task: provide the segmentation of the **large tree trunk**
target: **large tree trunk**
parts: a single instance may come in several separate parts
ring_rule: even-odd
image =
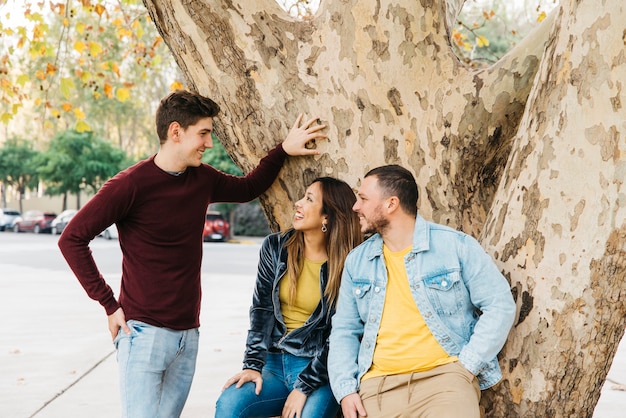
[[[323,174],[340,177],[356,187],[367,169],[394,162],[412,168],[421,187],[420,210],[426,218],[456,227],[478,237],[509,278],[520,309],[520,318],[503,353],[504,382],[484,394],[483,404],[489,416],[590,416],[623,331],[626,227],[626,196],[621,188],[626,176],[625,139],[624,83],[626,79],[624,44],[626,13],[622,0],[606,0],[600,8],[594,0],[567,1],[511,52],[492,67],[477,72],[462,65],[450,48],[449,33],[463,0],[399,0],[323,1],[315,17],[303,22],[294,21],[271,0],[191,0],[143,1],[172,51],[191,88],[216,100],[224,110],[216,122],[216,132],[235,161],[246,173],[284,136],[299,112],[319,117],[328,127],[329,140],[316,144],[323,153],[317,158],[291,158],[262,203],[273,230],[289,226],[292,205],[312,178]]]

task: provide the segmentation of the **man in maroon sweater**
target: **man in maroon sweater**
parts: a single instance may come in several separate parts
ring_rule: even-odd
[[[59,239],[59,246],[66,260],[89,296],[103,306],[108,316],[108,326],[117,349],[123,417],[170,418],[180,416],[191,386],[197,353],[201,291],[202,231],[208,205],[213,202],[244,202],[252,200],[268,189],[276,178],[287,155],[311,155],[319,153],[304,146],[311,140],[327,137],[319,131],[324,128],[312,119],[300,126],[302,115],[297,119],[284,142],[278,145],[261,160],[257,168],[244,177],[227,175],[201,162],[203,152],[212,146],[213,119],[219,112],[219,106],[210,99],[185,91],[177,91],[162,99],[156,114],[156,126],[161,148],[157,154],[117,174],[76,214]],[[88,245],[100,232],[113,223],[117,225],[123,258],[121,288],[118,300],[98,270]]]

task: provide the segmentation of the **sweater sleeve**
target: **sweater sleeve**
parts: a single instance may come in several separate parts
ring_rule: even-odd
[[[120,306],[114,295],[112,288],[108,285],[99,270],[89,247],[90,242],[100,233],[121,216],[117,213],[126,210],[126,204],[129,200],[128,195],[132,192],[128,180],[118,174],[117,176],[108,181],[92,199],[79,210],[72,220],[64,229],[59,239],[58,244],[62,254],[89,297],[99,302],[104,308],[108,316],[114,313]],[[119,206],[114,202],[120,202]]]
[[[214,202],[232,202],[241,203],[250,201],[256,198],[270,187],[278,175],[283,165],[287,155],[280,143],[273,149],[261,160],[256,168],[245,176],[234,176],[223,173],[216,170],[219,174],[214,180],[214,188],[213,195],[211,199]]]

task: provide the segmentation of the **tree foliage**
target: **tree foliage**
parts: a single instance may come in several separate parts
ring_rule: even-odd
[[[19,138],[13,138],[6,141],[0,149],[0,180],[4,185],[15,189],[19,195],[19,207],[22,212],[22,199],[26,190],[36,188],[38,183],[38,176],[36,166],[36,162],[40,153],[33,148],[32,142]]]
[[[456,27],[452,30],[451,43],[457,55],[465,63],[474,67],[483,67],[494,63],[529,33],[536,25],[544,20],[549,12],[556,6],[557,0],[526,0],[519,2],[501,2],[490,0],[466,1],[458,19]],[[528,3],[531,1],[535,4],[535,9]]]
[[[72,0],[58,2],[52,1],[9,1],[0,7],[0,43],[0,121],[6,125],[13,122],[15,130],[27,127],[32,130],[54,133],[69,129],[79,132],[94,131],[102,136],[116,141],[119,145],[135,155],[153,151],[155,143],[145,140],[153,135],[153,122],[154,104],[172,88],[179,88],[183,85],[174,79],[180,76],[168,50],[139,0]]]
[[[124,151],[114,147],[108,142],[95,136],[92,132],[80,132],[71,130],[60,133],[53,138],[46,152],[42,153],[38,158],[39,166],[37,170],[41,178],[47,184],[47,195],[65,195],[69,193],[75,194],[79,200],[81,191],[96,192],[104,182],[128,164]],[[77,208],[81,207],[78,199]]]

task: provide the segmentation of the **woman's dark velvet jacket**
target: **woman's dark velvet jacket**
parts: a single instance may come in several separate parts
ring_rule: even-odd
[[[287,333],[280,306],[279,293],[279,282],[286,273],[287,251],[284,244],[293,233],[293,229],[283,233],[275,233],[266,237],[262,244],[257,277],[250,314],[250,329],[248,333],[243,368],[261,371],[265,364],[268,351],[284,352],[301,357],[310,357],[311,361],[298,377],[294,387],[307,395],[328,383],[327,363],[328,347],[328,339],[331,328],[331,318],[334,311],[330,307],[326,297],[322,297],[314,312],[301,327]],[[320,291],[323,296],[328,280],[327,263],[323,263],[320,272]]]

